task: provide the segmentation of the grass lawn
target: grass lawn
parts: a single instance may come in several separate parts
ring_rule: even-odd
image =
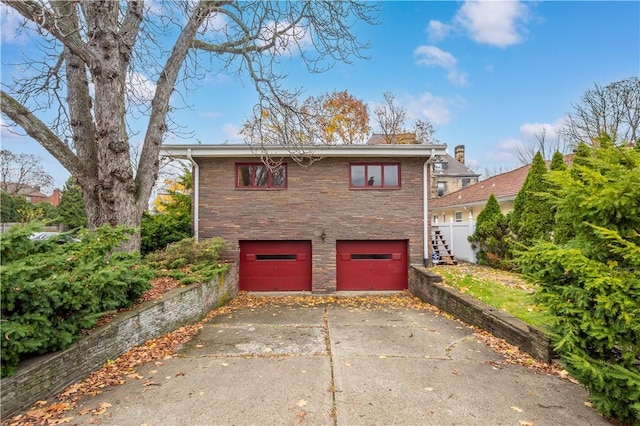
[[[475,298],[494,308],[502,310],[527,323],[542,329],[547,329],[552,317],[540,306],[535,303],[534,299],[535,285],[529,282],[521,275],[472,264],[461,264],[459,265],[439,265],[431,270],[443,277],[443,283]]]

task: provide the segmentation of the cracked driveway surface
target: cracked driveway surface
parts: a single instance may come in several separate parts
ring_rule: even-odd
[[[593,425],[609,424],[585,404],[587,396],[580,386],[565,380],[518,366],[499,364],[503,357],[475,339],[471,330],[457,322],[425,310],[414,309],[349,307],[328,304],[311,307],[274,305],[240,310],[212,319],[180,352],[180,356],[140,367],[137,371],[142,378],[106,390],[100,395],[83,400],[73,413],[75,424],[156,425],[404,425]],[[112,405],[98,417],[88,412],[103,403]]]

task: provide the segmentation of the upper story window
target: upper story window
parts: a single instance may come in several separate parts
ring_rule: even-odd
[[[461,182],[462,189],[463,188],[465,188],[469,186],[471,182],[471,179],[467,178],[463,178]]]
[[[437,184],[437,191],[438,197],[441,197],[445,195],[446,191],[446,182],[442,181],[439,181]]]
[[[455,222],[462,222],[462,212],[460,211],[456,211],[455,214]]]
[[[397,163],[378,163],[356,164],[350,164],[350,188],[374,189],[387,188],[400,188],[400,165]]]
[[[273,167],[269,167],[262,163],[238,163],[236,166],[236,188],[243,189],[287,189],[287,165],[283,164]]]

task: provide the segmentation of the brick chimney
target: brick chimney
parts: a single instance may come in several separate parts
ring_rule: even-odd
[[[459,145],[455,147],[454,154],[455,159],[462,164],[466,163],[465,162],[465,146],[463,145]]]

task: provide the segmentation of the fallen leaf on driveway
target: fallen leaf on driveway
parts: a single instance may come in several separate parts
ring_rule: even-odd
[[[302,399],[297,403],[298,408],[299,407],[303,407],[306,406],[308,402],[306,400]]]
[[[511,410],[512,409],[515,411],[520,413],[524,411],[520,408],[515,406],[511,406]]]

